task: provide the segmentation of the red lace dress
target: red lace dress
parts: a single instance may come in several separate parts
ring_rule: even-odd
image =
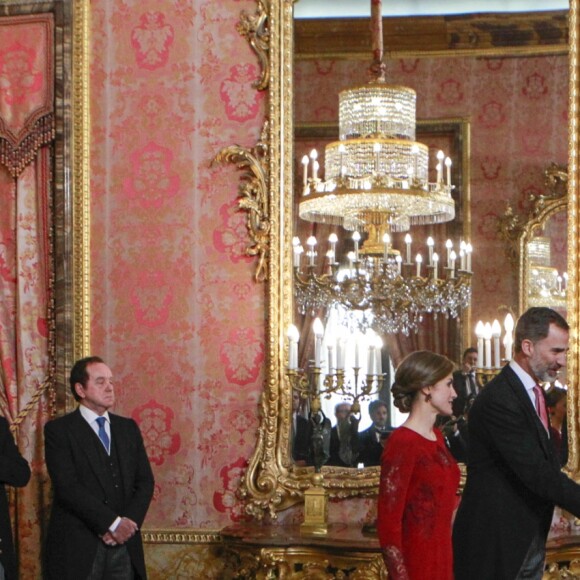
[[[389,574],[389,580],[453,580],[453,563],[451,538],[452,516],[457,504],[457,492],[460,475],[459,468],[447,448],[440,432],[435,430],[437,441],[431,441],[405,427],[399,427],[389,438],[382,455],[377,524],[379,539]]]

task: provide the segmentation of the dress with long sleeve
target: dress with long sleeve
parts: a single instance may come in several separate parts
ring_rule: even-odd
[[[457,492],[460,476],[459,468],[447,448],[440,432],[436,429],[436,441],[432,441],[405,427],[400,427],[391,434],[382,456],[377,522],[379,539],[391,580],[453,580],[453,563],[451,538],[452,518],[457,502]]]

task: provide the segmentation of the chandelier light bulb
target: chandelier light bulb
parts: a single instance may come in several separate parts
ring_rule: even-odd
[[[310,153],[310,157],[312,160],[316,160],[318,158],[318,154],[316,149],[312,149]]]

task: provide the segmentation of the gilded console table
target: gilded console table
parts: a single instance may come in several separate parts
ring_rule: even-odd
[[[352,580],[386,580],[387,575],[379,549],[377,537],[368,537],[362,534],[360,525],[329,524],[327,536],[310,536],[300,535],[300,525],[267,525],[256,523],[229,526],[220,531],[224,547],[224,555],[228,560],[227,570],[231,570],[229,580],[267,580],[274,579],[295,580],[315,578],[321,580],[337,578]]]

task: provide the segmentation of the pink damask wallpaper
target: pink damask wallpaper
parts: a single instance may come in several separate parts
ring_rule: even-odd
[[[234,496],[241,470],[254,447],[257,424],[257,404],[263,380],[264,340],[264,287],[253,282],[254,261],[243,256],[247,239],[244,214],[236,212],[238,173],[232,168],[210,164],[219,149],[233,143],[253,147],[263,124],[264,97],[250,86],[260,72],[254,54],[236,29],[241,9],[255,11],[253,0],[215,2],[98,0],[91,3],[91,111],[92,119],[91,172],[92,218],[91,231],[92,351],[104,357],[113,370],[117,385],[117,412],[134,418],[141,427],[156,479],[156,493],[146,521],[146,528],[190,528],[216,530],[239,518],[240,507]]]
[[[264,377],[264,288],[253,281],[254,261],[243,256],[247,240],[244,215],[236,211],[238,172],[229,166],[212,166],[212,159],[221,148],[234,143],[251,148],[257,141],[265,111],[265,97],[251,87],[259,72],[257,59],[236,28],[241,10],[255,11],[254,0],[92,0],[91,5],[91,205],[92,351],[106,358],[117,380],[116,412],[135,418],[142,430],[156,478],[156,491],[145,528],[216,530],[243,517],[235,493],[240,475],[255,445],[259,398]],[[504,282],[512,276],[495,231],[495,221],[509,198],[523,209],[528,194],[542,192],[541,170],[551,161],[566,162],[566,58],[404,60],[396,63],[392,75],[419,91],[419,118],[470,116],[472,121],[472,210],[475,246],[490,248],[475,258],[475,292],[486,296],[478,306],[483,317],[494,305],[513,301],[513,288]],[[344,86],[361,77],[361,64],[344,62],[300,63],[296,79],[311,107],[296,111],[304,121],[332,119],[337,99],[324,88],[331,81]],[[211,549],[147,545],[147,560],[160,577],[219,577],[219,565]],[[332,519],[363,520],[372,505],[367,500],[332,504]],[[281,520],[298,518],[299,510],[290,510]]]

